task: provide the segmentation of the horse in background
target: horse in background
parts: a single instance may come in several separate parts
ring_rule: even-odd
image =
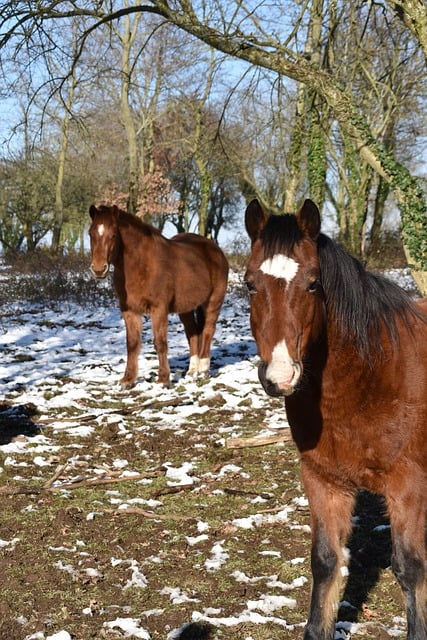
[[[351,519],[357,491],[363,489],[383,495],[387,505],[392,537],[392,569],[402,589],[406,604],[408,640],[427,640],[427,324],[427,300],[414,301],[398,286],[365,270],[362,264],[320,231],[320,215],[316,205],[307,199],[297,215],[267,216],[255,199],[246,209],[245,223],[252,245],[245,278],[250,297],[250,323],[260,356],[259,377],[266,392],[272,396],[284,396],[287,416],[293,437],[300,453],[302,477],[310,508],[312,544],[311,563],[313,581],[310,610],[303,640],[329,640],[333,639],[342,563],[342,552],[351,531]]]
[[[218,316],[226,293],[228,273],[228,263],[221,249],[211,240],[192,233],[181,233],[170,239],[163,237],[159,230],[114,206],[92,205],[89,212],[92,221],[89,231],[92,261],[90,269],[96,278],[106,278],[110,265],[114,266],[114,283],[126,329],[127,361],[125,372],[121,382],[122,388],[131,388],[135,383],[138,371],[138,357],[141,346],[142,313],[151,316],[155,348],[159,362],[158,382],[168,387],[170,380],[170,370],[167,351],[168,314],[177,313],[183,323],[190,350],[189,376],[208,376],[210,365],[210,350]]]

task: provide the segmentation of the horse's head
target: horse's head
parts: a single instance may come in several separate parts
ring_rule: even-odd
[[[118,229],[118,220],[120,212],[116,206],[100,206],[98,209],[95,205],[91,205],[89,212],[92,222],[89,231],[92,260],[91,262],[90,269],[95,278],[105,278],[109,271],[109,266],[113,259]]]
[[[320,282],[320,268],[316,240],[320,230],[320,216],[317,206],[307,199],[297,215],[267,216],[255,199],[248,205],[245,216],[246,229],[253,245],[245,276],[245,280],[250,294],[250,315],[251,329],[257,344],[260,357],[259,376],[265,390],[269,394],[275,396],[293,394],[302,376],[304,359],[310,346],[319,336],[323,323],[323,294]]]

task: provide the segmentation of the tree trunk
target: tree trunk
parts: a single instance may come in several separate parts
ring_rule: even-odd
[[[137,139],[137,135],[130,102],[131,74],[130,54],[132,45],[137,33],[137,28],[139,20],[141,14],[135,14],[135,19],[132,28],[129,15],[124,16],[125,26],[121,36],[122,47],[121,74],[121,86],[120,107],[121,117],[126,133],[128,145],[128,196],[127,209],[129,213],[136,214],[138,202],[139,180],[139,169],[140,165]],[[128,8],[128,1],[124,4]]]
[[[70,121],[70,112],[74,97],[74,80],[72,77],[67,103],[65,106],[65,111],[61,125],[61,143],[58,161],[57,173],[55,191],[55,215],[52,233],[51,247],[52,251],[56,255],[60,253],[61,243],[61,235],[64,222],[64,211],[62,194],[69,137]]]
[[[271,43],[272,51],[262,42],[258,42],[256,37],[252,33],[247,37],[243,34],[232,37],[207,24],[200,22],[189,1],[185,1],[186,10],[177,9],[161,0],[153,0],[158,13],[173,23],[216,49],[256,66],[269,69],[310,86],[325,102],[362,157],[372,168],[390,184],[396,195],[402,216],[402,236],[414,275],[416,270],[427,271],[427,207],[422,189],[417,180],[391,155],[376,140],[369,127],[367,120],[356,108],[351,99],[329,74],[312,66],[304,57],[295,55],[287,57],[285,53],[279,54],[273,38]],[[422,9],[422,20],[427,15],[427,11]],[[427,289],[423,286],[422,292],[427,296]]]
[[[370,244],[372,248],[376,248],[380,247],[381,237],[381,230],[384,214],[385,204],[390,191],[390,186],[382,177],[378,177],[376,189],[375,199],[373,213],[373,221],[370,236]]]

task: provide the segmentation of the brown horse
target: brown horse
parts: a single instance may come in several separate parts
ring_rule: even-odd
[[[367,272],[361,264],[320,231],[320,215],[315,204],[307,199],[297,215],[267,216],[255,199],[247,206],[245,224],[253,246],[245,277],[250,296],[250,322],[260,355],[259,378],[266,392],[273,396],[284,395],[287,415],[294,440],[300,452],[302,476],[310,507],[312,538],[312,592],[310,612],[304,635],[304,640],[329,640],[333,638],[337,595],[340,587],[341,551],[351,531],[351,517],[357,491],[362,488],[383,495],[386,500],[392,533],[392,568],[403,591],[407,613],[407,639],[427,640],[426,536],[427,530],[427,301],[415,303],[396,285],[379,276]]]
[[[182,321],[189,344],[190,356],[189,375],[207,375],[210,367],[210,350],[217,320],[227,288],[228,264],[223,252],[213,241],[191,233],[183,233],[167,239],[154,227],[114,206],[90,206],[92,223],[89,230],[92,256],[91,271],[96,278],[106,278],[111,263],[114,267],[114,283],[126,328],[127,362],[125,373],[120,383],[125,389],[134,386],[138,370],[138,357],[141,345],[141,314],[151,315],[155,347],[159,361],[158,382],[169,385],[170,377],[167,349],[168,314],[177,313]]]

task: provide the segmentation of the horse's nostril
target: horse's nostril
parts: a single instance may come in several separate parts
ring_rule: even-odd
[[[107,262],[104,264],[101,269],[96,269],[93,263],[90,266],[90,270],[94,277],[99,278],[103,278],[107,275],[109,270],[109,266]]]

